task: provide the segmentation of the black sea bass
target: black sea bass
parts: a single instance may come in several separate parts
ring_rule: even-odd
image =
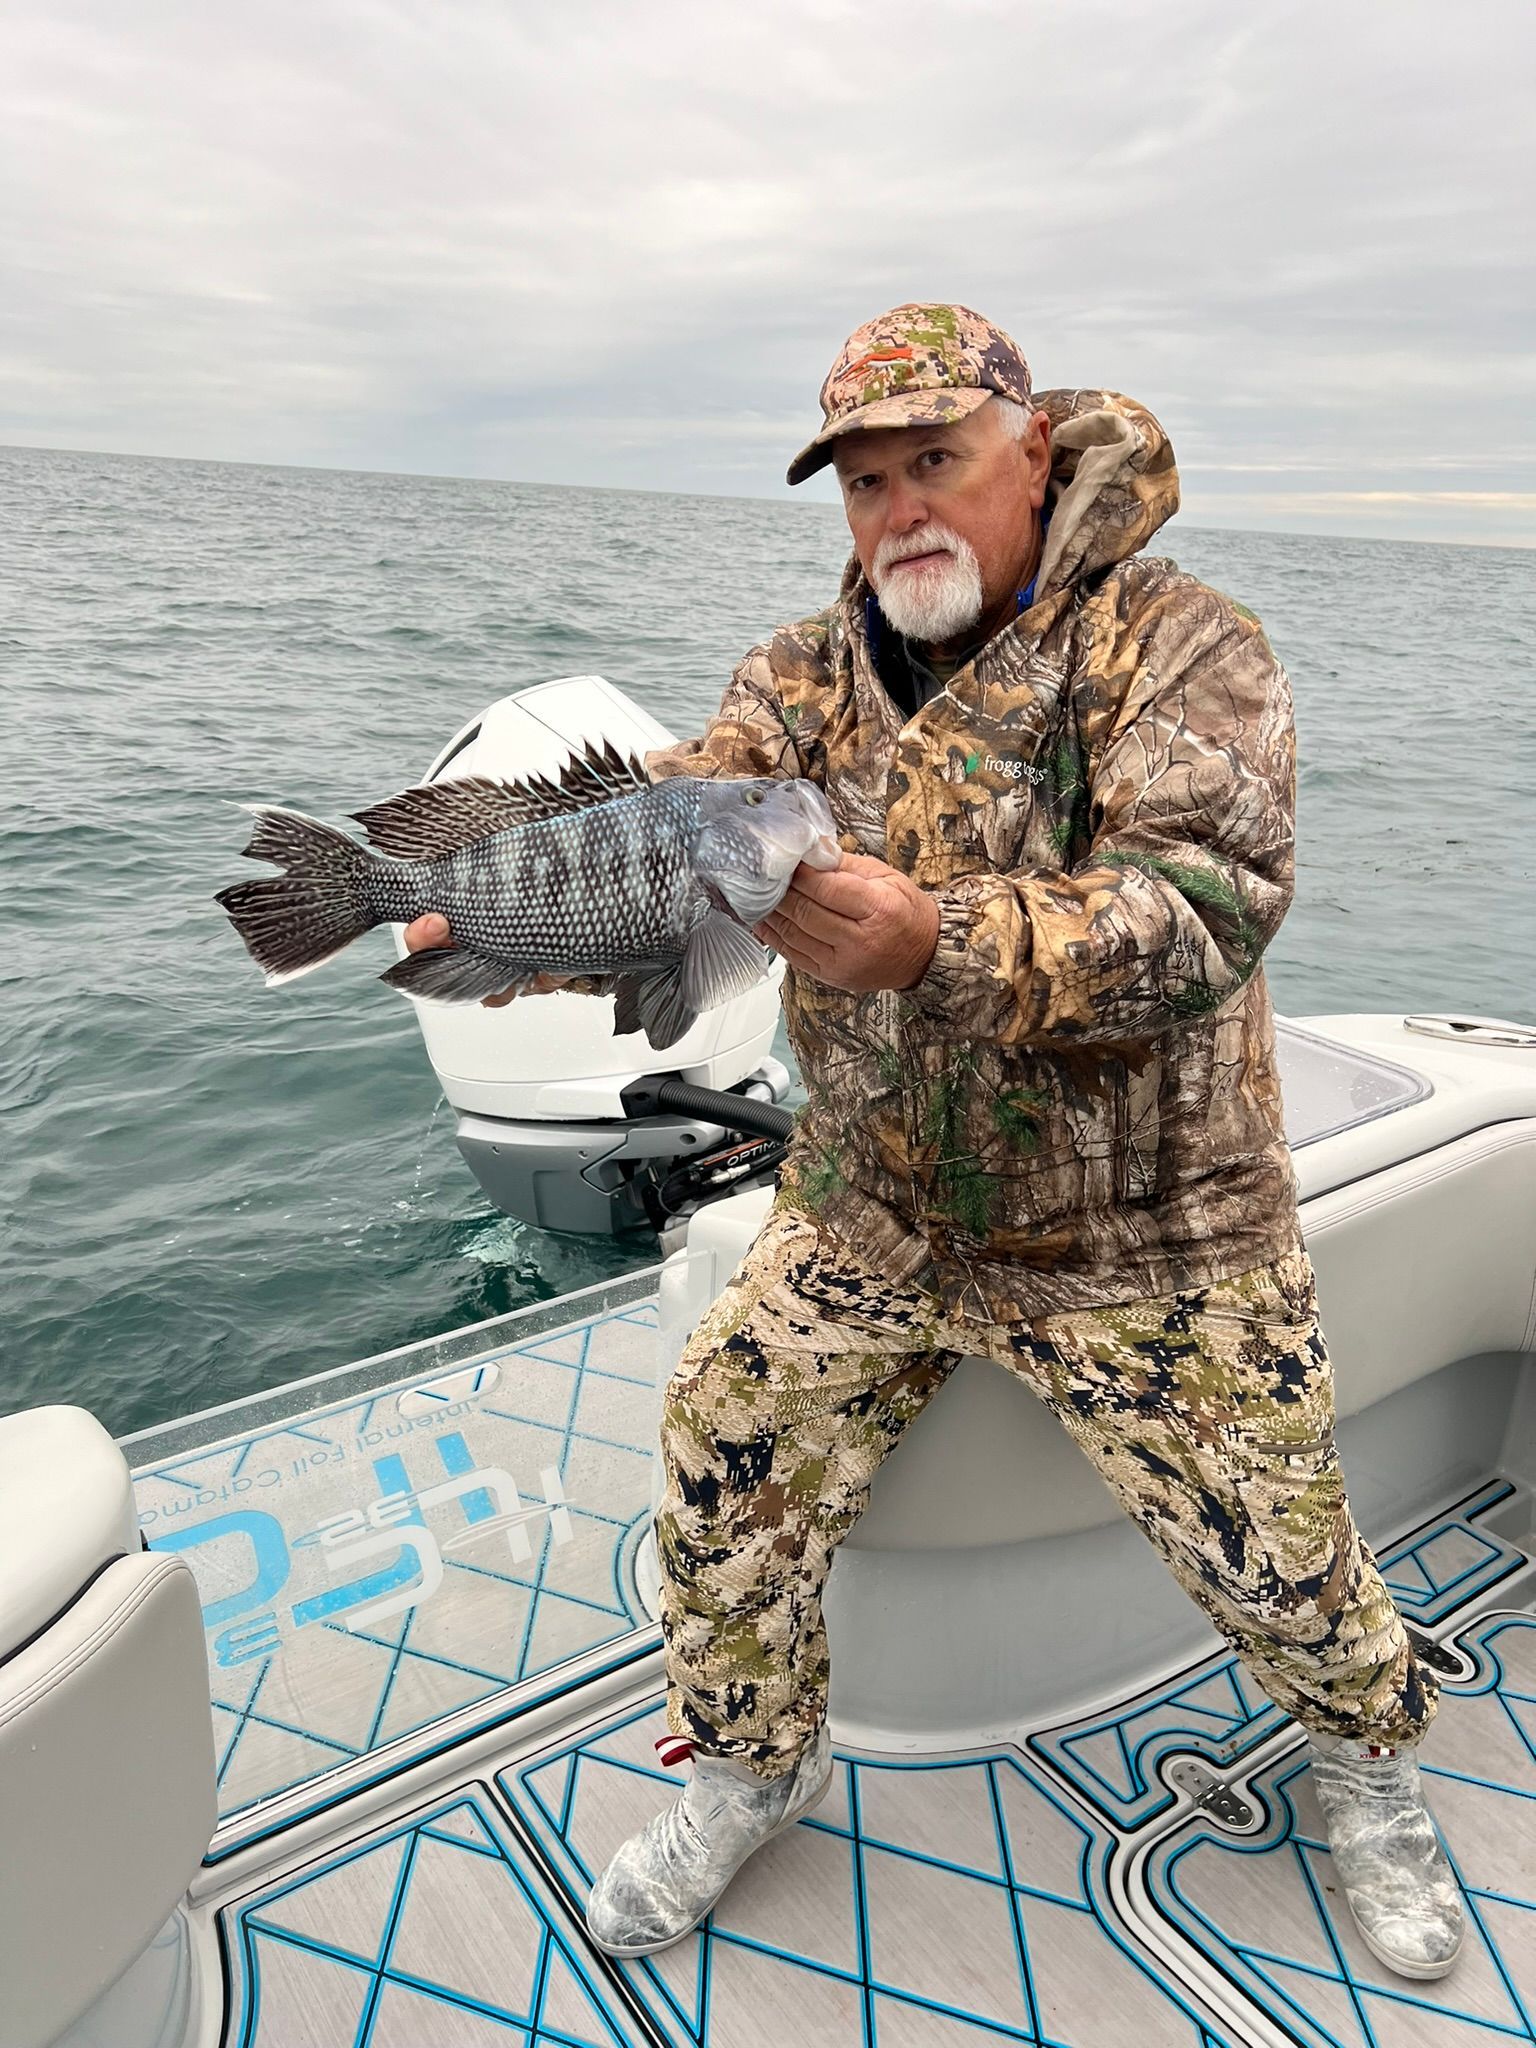
[[[453,947],[412,954],[380,977],[406,995],[453,1003],[471,1003],[544,973],[606,976],[616,1001],[615,1032],[643,1031],[658,1051],[682,1038],[700,1012],[744,991],[764,974],[770,957],[747,928],[778,907],[798,863],[833,869],[840,857],[826,797],[808,781],[672,779],[651,786],[640,767],[607,748],[578,754],[559,779],[510,785],[479,777],[414,788],[356,815],[376,855],[339,830],[290,810],[252,806],[258,825],[244,854],[282,867],[284,875],[234,884],[216,896],[271,984],[316,968],[370,928],[436,911],[449,919]]]

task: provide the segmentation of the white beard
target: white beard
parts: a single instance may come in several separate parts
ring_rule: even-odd
[[[879,544],[870,577],[884,615],[898,634],[927,645],[950,641],[980,620],[985,602],[977,555],[961,535],[931,523],[918,533]],[[948,551],[948,559],[919,569],[892,569],[892,565],[910,556],[938,548]]]

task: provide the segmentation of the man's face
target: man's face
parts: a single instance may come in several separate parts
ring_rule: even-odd
[[[1036,548],[1036,523],[1049,475],[1048,425],[1039,413],[1021,440],[1008,439],[990,402],[960,422],[849,434],[836,444],[834,459],[857,557],[891,624],[909,637],[935,645],[951,640],[988,618],[1026,582]]]

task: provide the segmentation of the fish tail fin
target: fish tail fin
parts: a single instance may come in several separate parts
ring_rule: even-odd
[[[215,895],[250,953],[264,971],[269,986],[293,979],[324,963],[381,920],[369,900],[367,877],[379,861],[344,832],[292,810],[246,805],[258,821],[245,856],[270,861],[286,870],[282,875],[234,884]]]

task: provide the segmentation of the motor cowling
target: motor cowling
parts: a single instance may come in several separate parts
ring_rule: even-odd
[[[501,1006],[417,1004],[417,1016],[430,1060],[456,1119],[456,1142],[488,1198],[503,1211],[546,1229],[604,1233],[663,1224],[674,1215],[772,1170],[783,1144],[752,1121],[752,1105],[772,1107],[788,1090],[789,1074],[772,1055],[782,968],[776,963],[769,979],[701,1016],[686,1036],[659,1056],[642,1033],[615,1036],[613,999],[558,992]],[[423,778],[434,783],[479,774],[512,781],[558,775],[573,751],[595,742],[641,756],[675,737],[602,676],[575,676],[551,680],[498,700],[453,736]],[[692,1090],[688,1108],[663,1106],[651,1084],[668,1078]],[[724,1098],[716,1115],[702,1113],[703,1090]]]

